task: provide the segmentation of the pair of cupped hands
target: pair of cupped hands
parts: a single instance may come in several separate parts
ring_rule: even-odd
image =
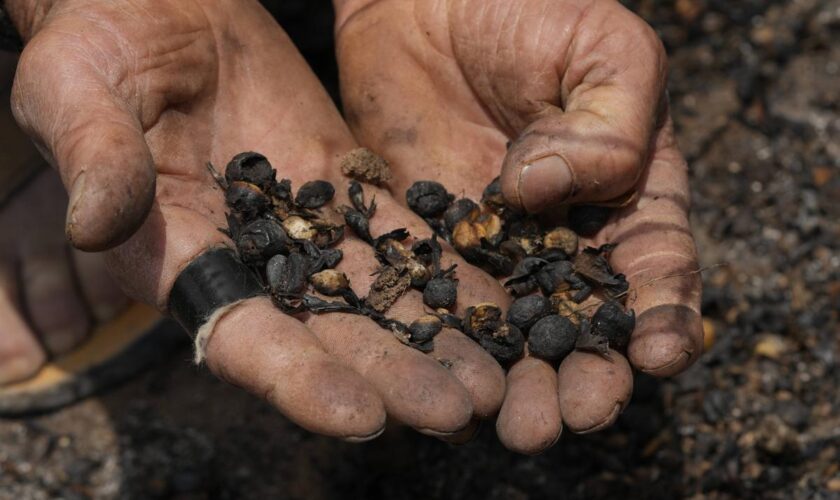
[[[638,316],[627,359],[615,352],[611,362],[592,354],[574,353],[559,368],[527,356],[506,371],[464,334],[444,329],[429,355],[409,348],[365,317],[334,314],[297,318],[284,315],[266,298],[247,299],[217,321],[206,350],[206,364],[216,375],[269,401],[287,417],[311,431],[352,440],[367,440],[381,433],[388,419],[454,442],[473,431],[478,420],[495,416],[499,439],[510,449],[531,454],[555,444],[564,425],[574,432],[596,431],[612,424],[632,396],[631,366],[658,377],[676,374],[693,362],[703,349],[699,310],[700,283],[696,273],[658,281],[654,287],[637,285],[698,268],[688,221],[689,194],[686,165],[677,147],[665,98],[666,58],[661,42],[643,21],[611,0],[336,0],[336,35],[344,118],[282,30],[256,0],[6,0],[6,7],[27,42],[19,63],[13,94],[15,116],[59,173],[70,195],[65,232],[75,248],[103,252],[109,271],[129,295],[165,311],[172,284],[186,264],[210,248],[233,245],[218,228],[226,226],[224,200],[205,164],[224,165],[237,152],[252,150],[266,155],[281,175],[299,186],[307,180],[325,179],[336,185],[336,204],[346,203],[346,182],[338,165],[343,154],[365,145],[390,161],[394,178],[386,188],[367,187],[380,208],[371,222],[373,235],[403,226],[420,238],[432,231],[405,206],[405,191],[415,180],[435,179],[457,194],[479,200],[483,187],[500,174],[506,202],[517,209],[548,214],[561,204],[608,201],[635,191],[633,202],[617,209],[605,228],[583,244],[618,243],[610,262],[635,288],[627,304]],[[459,311],[482,301],[508,305],[511,299],[499,282],[446,249],[445,259],[457,265]],[[339,266],[362,296],[377,265],[372,250],[350,233],[340,245],[345,257]],[[419,293],[411,291],[390,310],[396,318],[411,322],[425,310]]]

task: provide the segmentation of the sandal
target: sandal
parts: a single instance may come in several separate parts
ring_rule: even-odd
[[[22,416],[48,412],[68,405],[125,381],[156,362],[165,359],[165,355],[186,344],[187,337],[175,323],[164,320],[159,313],[147,306],[138,303],[133,305],[107,323],[96,328],[86,340],[77,348],[46,363],[34,377],[18,383],[0,387],[0,416]]]

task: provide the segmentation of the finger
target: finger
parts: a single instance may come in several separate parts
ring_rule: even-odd
[[[35,140],[44,154],[58,170],[69,193],[69,201],[65,225],[67,237],[75,247],[89,251],[111,248],[126,240],[141,224],[151,205],[155,190],[155,172],[151,154],[145,142],[141,125],[136,116],[110,89],[100,71],[88,57],[68,49],[64,39],[50,34],[34,37],[21,56],[12,96],[16,119]]]
[[[70,264],[67,249],[63,246],[36,253],[22,255],[21,280],[23,285],[26,308],[33,325],[40,335],[46,348],[53,354],[61,354],[76,346],[89,332],[91,324],[84,304],[81,299]]]
[[[460,382],[437,361],[401,343],[392,333],[380,327],[368,318],[341,314],[311,315],[306,323],[322,342],[327,350],[365,377],[381,394],[389,414],[401,422],[428,434],[452,434],[467,425],[473,413],[472,396]],[[378,266],[368,245],[354,238],[347,238],[341,246],[345,256],[337,268],[347,275],[354,290],[362,297],[366,294]],[[412,321],[423,314],[417,302],[409,303],[413,294],[409,293],[387,312],[388,316],[399,320]]]
[[[573,352],[562,361],[557,373],[557,379],[560,409],[567,428],[573,432],[581,434],[599,431],[612,425],[629,402],[632,394],[633,382],[632,373],[629,363],[620,353],[611,350],[609,360],[597,354],[582,352]]]
[[[46,361],[46,353],[38,342],[36,334],[30,328],[20,312],[20,306],[18,302],[18,291],[15,285],[14,274],[10,269],[4,267],[0,272],[0,386],[23,380],[35,374]]]
[[[670,121],[658,136],[656,151],[645,179],[636,208],[625,217],[620,217],[615,228],[610,231],[610,240],[618,245],[612,255],[612,263],[616,271],[625,274],[630,285],[627,306],[635,311],[638,320],[628,348],[628,356],[635,367],[642,371],[659,376],[670,376],[682,371],[695,361],[702,351],[702,322],[700,312],[701,282],[696,250],[688,219],[689,193],[686,164],[676,147]]]
[[[85,301],[95,321],[100,324],[106,322],[114,317],[129,304],[129,300],[107,272],[102,254],[90,253],[73,250],[72,255],[78,283]]]
[[[652,29],[640,19],[614,2],[595,3],[574,27],[567,50],[556,62],[558,100],[549,105],[520,108],[520,119],[528,123],[512,143],[503,162],[502,187],[505,198],[512,206],[535,213],[564,202],[602,201],[617,197],[632,189],[644,165],[664,90],[667,58],[661,43]],[[517,102],[545,102],[545,88],[530,86],[533,95],[509,96]]]
[[[351,370],[333,360],[313,334],[298,321],[279,312],[267,298],[255,298],[243,301],[226,312],[212,328],[206,348],[206,360],[212,371],[229,381],[267,399],[285,415],[303,427],[316,432],[358,440],[368,439],[380,433],[386,419],[382,402],[374,388]],[[183,186],[187,181],[162,177],[160,186],[167,191],[180,192],[191,188],[194,210],[178,205],[155,205],[140,230],[124,244],[105,255],[112,275],[119,278],[122,288],[134,297],[165,310],[173,284],[183,269],[206,250],[232,244],[216,228],[222,225],[221,197],[212,185]]]
[[[562,433],[562,422],[560,405],[558,397],[558,380],[555,370],[547,363],[535,358],[528,357],[515,364],[508,373],[507,380],[508,387],[506,397],[497,419],[496,428],[500,440],[504,446],[513,451],[525,454],[534,454],[542,452],[556,443]]]
[[[434,339],[434,350],[430,355],[435,359],[447,362],[450,373],[460,380],[471,396],[474,412],[477,417],[485,418],[495,414],[501,406],[505,390],[505,377],[502,369],[492,356],[462,333],[446,328]],[[509,300],[507,295],[492,277],[468,265],[448,247],[441,260],[443,268],[457,263],[458,293],[456,311],[464,311],[468,306],[483,302],[496,302],[505,308]],[[429,237],[431,232],[426,224],[412,213],[396,204],[394,200],[380,191],[378,213],[370,221],[375,235],[403,225],[407,227],[416,240]],[[347,274],[359,294],[365,294],[376,277],[371,275],[376,266],[362,260],[373,258],[373,248],[353,238],[346,243],[345,260],[340,266]],[[412,290],[396,302],[388,312],[389,316],[408,324],[426,314],[429,308],[424,305],[421,293]]]
[[[478,419],[473,419],[464,429],[448,436],[443,436],[439,438],[445,442],[454,445],[464,445],[475,439],[478,435],[482,426],[482,420]]]
[[[209,368],[220,378],[263,397],[289,418],[310,431],[359,441],[371,439],[381,433],[385,424],[385,409],[374,388],[351,370],[335,361],[304,326],[281,313],[268,298],[255,298],[247,301],[232,310],[219,321],[207,347],[207,360]]]

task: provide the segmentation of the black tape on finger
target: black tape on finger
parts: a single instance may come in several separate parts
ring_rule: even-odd
[[[170,313],[175,320],[184,327],[194,340],[199,331],[215,312],[221,308],[239,301],[264,294],[264,289],[252,271],[238,259],[234,251],[226,248],[210,249],[194,259],[187,267],[183,269],[176,280],[170,293],[168,307]]]

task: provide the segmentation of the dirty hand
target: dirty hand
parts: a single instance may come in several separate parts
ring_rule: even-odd
[[[255,0],[182,1],[9,0],[5,3],[27,42],[18,67],[13,97],[16,118],[58,170],[70,196],[65,232],[76,248],[105,251],[110,272],[131,296],[166,311],[173,283],[188,263],[209,249],[233,245],[217,228],[225,226],[223,195],[205,166],[208,160],[221,167],[235,154],[247,150],[261,151],[296,186],[316,178],[332,181],[338,193],[347,193],[337,165],[341,155],[357,146],[329,98],[283,32]],[[473,417],[493,415],[500,407],[504,392],[504,374],[491,357],[463,336],[450,330],[435,338],[436,350],[428,356],[406,346],[366,317],[333,314],[295,319],[281,313],[266,296],[243,300],[218,319],[206,346],[206,364],[220,377],[267,399],[291,419],[310,430],[357,440],[372,438],[382,431],[387,416],[433,435],[451,435],[467,427]],[[339,268],[347,273],[360,296],[366,291],[376,264],[371,248],[349,235],[340,246],[346,256]],[[429,234],[422,221],[381,191],[375,193],[380,215],[371,221],[374,234],[405,226],[416,235]],[[473,292],[463,294],[462,301],[506,300],[502,289],[482,274],[461,266],[460,278]],[[405,295],[393,310],[398,320],[420,316],[423,302],[416,292]],[[437,359],[451,360],[449,371]]]
[[[337,41],[343,100],[348,121],[358,141],[384,155],[398,168],[396,190],[402,192],[417,179],[436,179],[453,192],[478,200],[482,188],[501,171],[503,191],[509,205],[532,212],[551,212],[559,204],[607,201],[636,190],[638,198],[615,212],[607,225],[584,244],[618,243],[610,261],[615,270],[626,275],[632,290],[627,305],[637,313],[637,325],[627,352],[631,364],[643,372],[665,377],[683,371],[702,351],[702,333],[699,313],[700,281],[696,274],[657,281],[654,286],[639,286],[655,278],[697,270],[698,261],[688,221],[689,194],[686,165],[677,147],[665,100],[666,56],[657,36],[643,21],[613,1],[555,0],[438,0],[335,0],[337,15]],[[593,355],[576,353],[563,362],[558,374],[549,364],[530,357],[520,361],[508,374],[507,395],[496,425],[499,437],[510,449],[537,453],[557,441],[563,420],[573,432],[591,432],[612,424],[632,393],[632,377],[626,360],[618,354],[612,364]]]

